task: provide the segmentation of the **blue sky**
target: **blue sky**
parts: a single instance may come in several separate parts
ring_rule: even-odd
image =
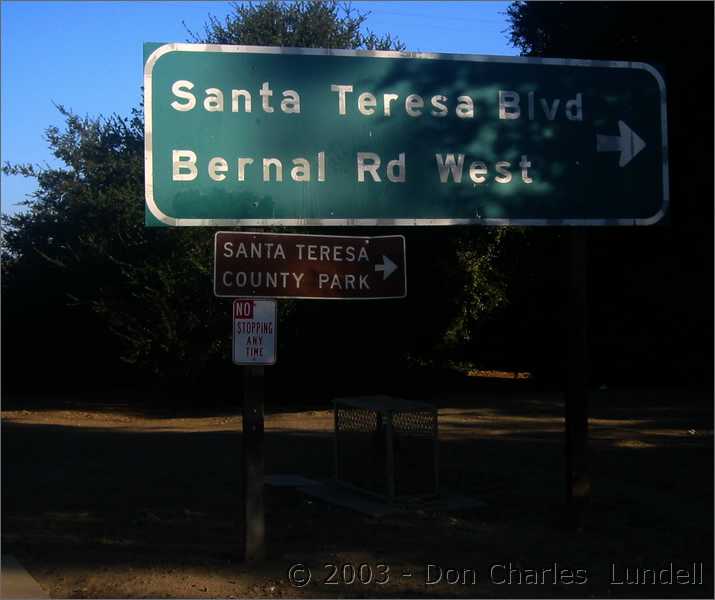
[[[230,3],[205,1],[97,2],[35,2],[20,0],[3,0],[0,6],[2,39],[0,72],[1,78],[0,156],[3,162],[57,165],[44,139],[44,132],[49,125],[63,126],[54,104],[61,104],[80,115],[98,116],[115,113],[126,115],[139,103],[142,80],[142,43],[147,42],[188,41],[189,36],[182,22],[192,31],[201,32],[209,14],[222,18],[231,11]],[[406,43],[408,50],[499,55],[517,55],[518,51],[507,42],[505,10],[509,2],[480,2],[367,1],[352,3],[360,12],[371,12],[365,25],[378,34],[391,33]],[[0,193],[3,213],[12,213],[18,209],[17,204],[36,188],[34,180],[3,175]]]

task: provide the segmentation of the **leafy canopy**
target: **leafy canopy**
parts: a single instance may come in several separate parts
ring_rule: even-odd
[[[34,349],[28,341],[42,336],[42,326],[27,309],[32,305],[49,314],[66,350],[56,357],[57,372],[76,372],[78,365],[103,363],[100,349],[111,350],[135,371],[171,381],[180,375],[198,379],[212,358],[225,363],[229,354],[227,328],[230,304],[212,297],[212,230],[207,228],[145,228],[144,223],[144,134],[141,108],[133,111],[130,117],[80,117],[60,105],[65,121],[64,130],[52,127],[46,133],[47,144],[64,165],[58,168],[4,164],[5,174],[36,177],[39,190],[25,203],[26,211],[3,217],[3,307],[6,343],[13,344],[13,352],[2,354],[16,365],[32,365]],[[370,341],[361,334],[372,326],[395,332],[393,343],[385,345],[392,355],[415,348],[449,350],[468,339],[475,324],[506,303],[506,282],[495,265],[506,236],[500,230],[456,232],[432,244],[433,232],[406,231],[412,255],[424,254],[421,272],[411,274],[412,293],[405,304],[385,306],[361,305],[347,318],[347,308],[280,302],[284,346],[304,327],[316,341],[326,340],[335,329],[335,319],[352,320],[357,333],[349,338],[342,332],[334,342],[355,346],[355,359],[364,361]],[[364,30],[367,17],[333,1],[283,3],[271,1],[257,4],[232,4],[232,13],[222,22],[211,16],[200,36],[189,32],[194,42],[208,43],[387,50],[404,50],[401,41]],[[444,305],[445,319],[426,321],[418,332],[413,325],[424,313],[425,303]],[[349,362],[344,350],[332,353],[336,361]],[[431,273],[451,289],[435,289]],[[303,335],[299,346],[304,349],[309,342]],[[320,319],[333,309],[334,319]]]
[[[363,34],[364,25],[370,13],[357,13],[347,4],[340,4],[334,0],[318,2],[301,1],[286,3],[272,0],[264,3],[231,4],[233,12],[225,17],[223,22],[211,15],[202,34],[198,35],[188,30],[193,42],[219,44],[320,48],[383,50],[405,50],[405,45],[388,34],[381,37],[368,30]]]
[[[14,352],[2,354],[17,365],[33,365],[33,349],[25,343],[42,335],[32,333],[36,319],[27,309],[35,304],[56,323],[55,332],[66,326],[64,351],[56,359],[58,365],[67,359],[73,369],[96,356],[99,346],[110,347],[109,338],[119,340],[121,359],[152,374],[168,378],[179,373],[197,377],[212,356],[228,357],[226,324],[229,320],[228,303],[217,302],[212,293],[212,230],[202,228],[158,229],[144,227],[144,139],[142,110],[134,109],[129,117],[80,117],[67,108],[57,106],[65,120],[64,129],[50,127],[46,132],[47,145],[64,166],[53,168],[27,164],[3,165],[4,174],[37,178],[38,190],[24,202],[25,211],[2,217],[2,265],[3,307],[6,343],[13,344]],[[233,12],[221,23],[211,16],[202,37],[192,34],[193,42],[340,48],[402,49],[404,45],[388,36],[382,38],[361,31],[367,17],[335,2],[299,2],[288,4],[273,2],[233,6]],[[102,338],[88,343],[90,332]],[[105,337],[96,329],[99,323]]]

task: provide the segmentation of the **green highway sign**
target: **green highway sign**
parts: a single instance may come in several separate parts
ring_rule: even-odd
[[[662,219],[669,207],[665,83],[656,69],[645,63],[393,52],[349,51],[172,43],[144,45],[146,225],[182,226],[353,225],[650,225]]]

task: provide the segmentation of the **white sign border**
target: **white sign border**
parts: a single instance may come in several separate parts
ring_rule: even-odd
[[[145,202],[152,215],[165,225],[178,226],[378,226],[470,225],[505,226],[587,226],[636,225],[645,226],[655,224],[665,216],[670,202],[669,191],[666,85],[660,73],[651,65],[641,62],[525,57],[513,57],[420,52],[374,51],[210,44],[166,43],[155,49],[147,59],[144,67],[145,159]],[[521,64],[535,64],[586,67],[643,69],[656,79],[660,92],[662,175],[663,185],[663,203],[655,214],[646,218],[587,219],[528,219],[482,218],[428,219],[413,218],[377,219],[358,218],[354,219],[206,219],[178,218],[165,214],[156,204],[153,193],[152,146],[152,75],[154,67],[159,58],[171,52],[210,52],[278,54],[329,55],[338,56],[467,61]]]

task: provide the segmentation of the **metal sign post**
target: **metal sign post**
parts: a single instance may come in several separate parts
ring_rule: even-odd
[[[242,476],[243,484],[243,508],[242,513],[243,555],[245,562],[255,562],[263,560],[266,556],[265,537],[265,517],[263,492],[264,482],[264,366],[244,366],[242,431],[243,449]]]
[[[566,494],[569,511],[569,526],[578,529],[582,528],[587,504],[590,498],[591,486],[588,464],[588,383],[589,377],[587,267],[587,231],[580,228],[573,228],[570,232],[570,256],[568,328],[568,368],[565,401],[565,442]]]
[[[241,516],[242,532],[242,555],[247,562],[255,562],[265,559],[265,517],[263,493],[264,479],[264,398],[265,378],[264,365],[274,364],[277,333],[276,300],[256,300],[252,298],[237,298],[233,304],[233,364],[243,365],[242,458],[242,478],[243,504]]]

